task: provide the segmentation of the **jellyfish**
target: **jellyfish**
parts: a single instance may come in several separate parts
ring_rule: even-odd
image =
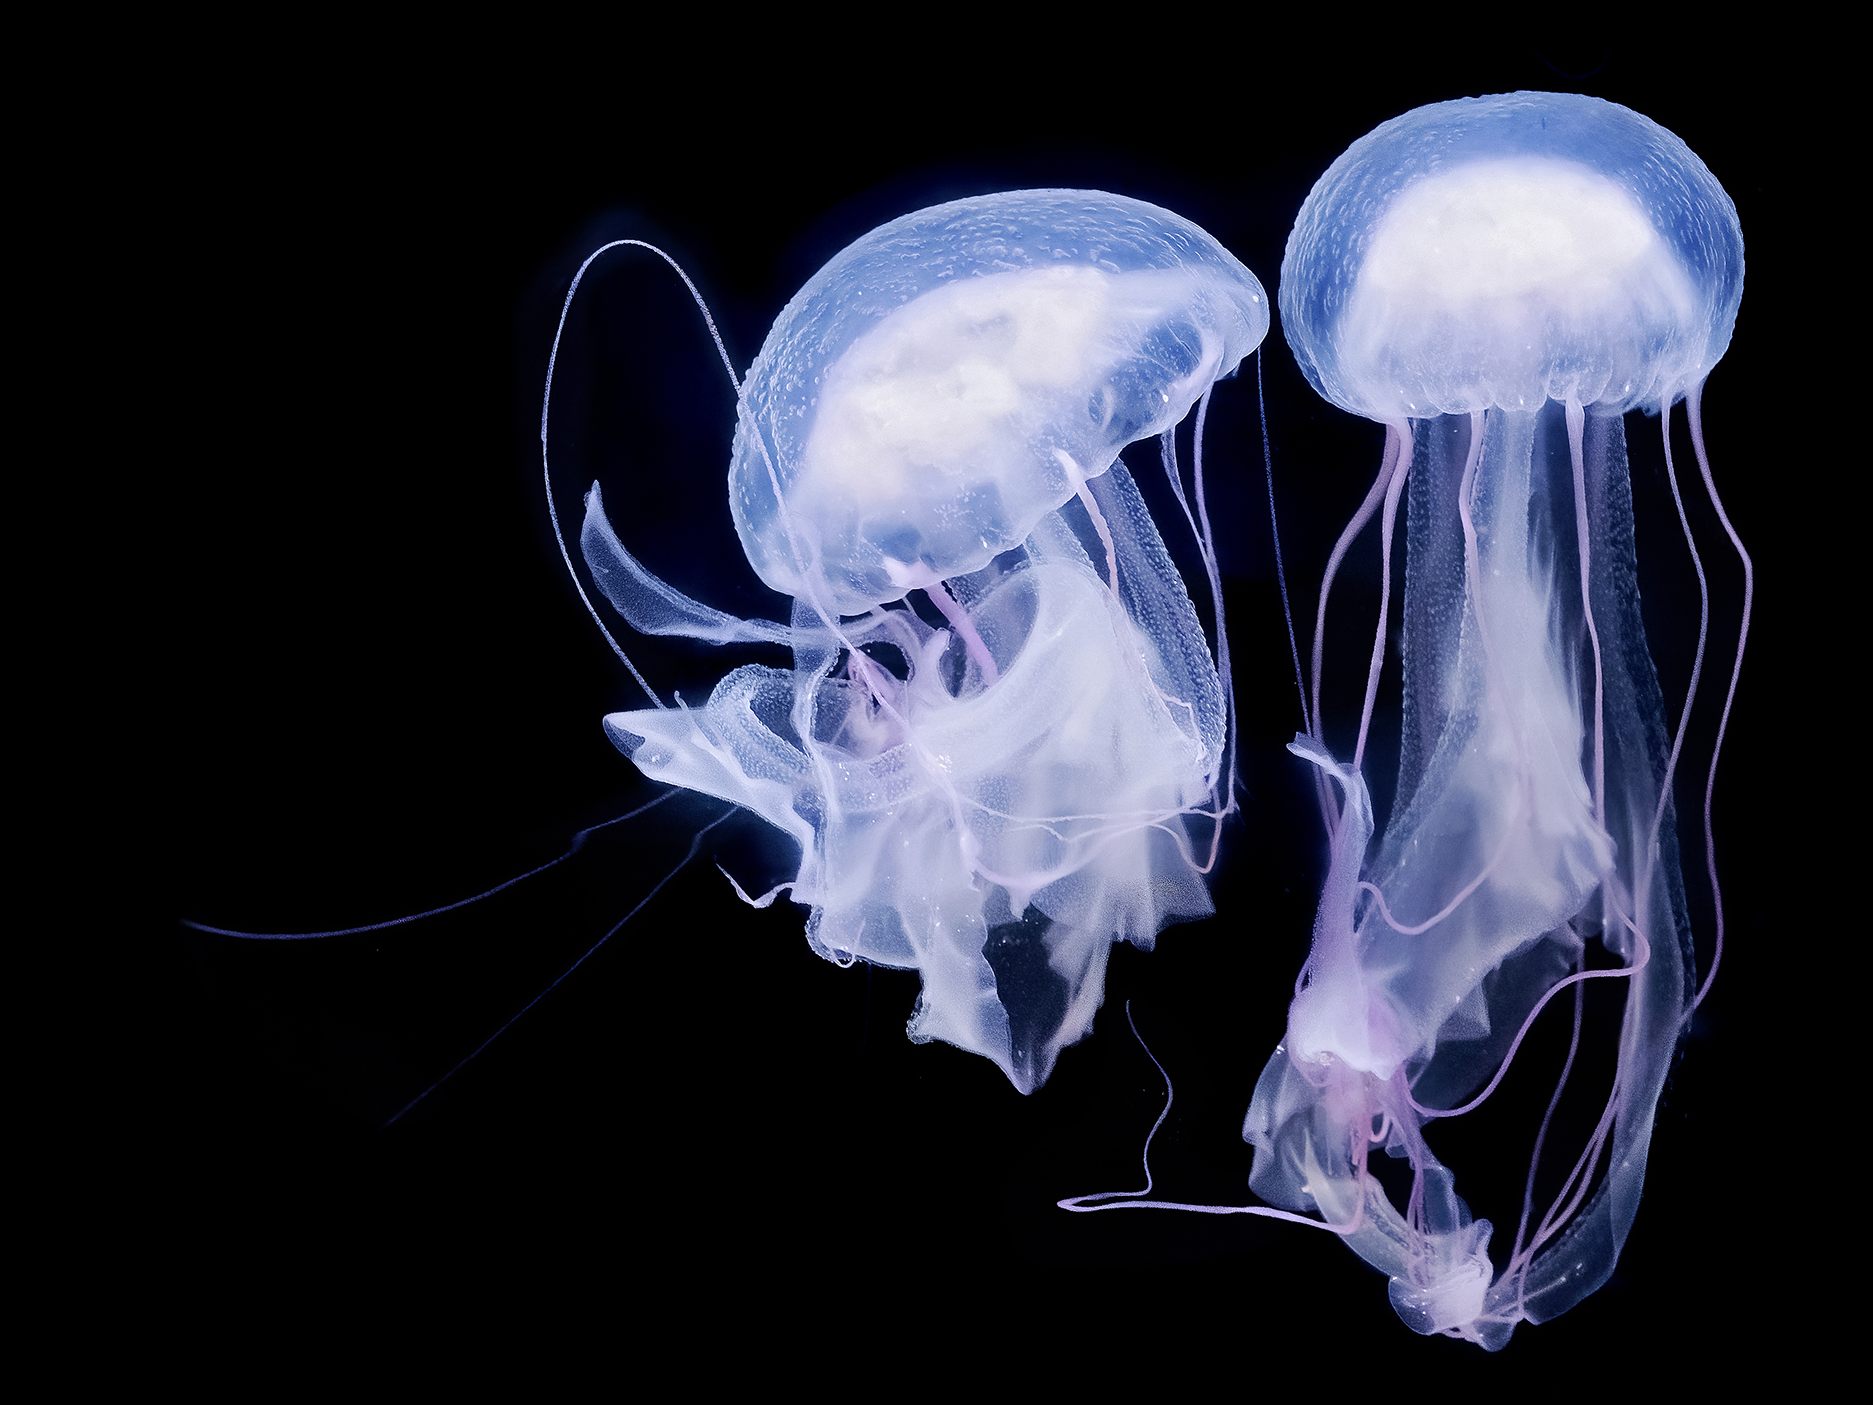
[[[1333,404],[1386,426],[1380,473],[1328,559],[1316,620],[1309,730],[1292,749],[1316,770],[1331,857],[1284,1039],[1258,1080],[1243,1132],[1256,1149],[1250,1183],[1261,1199],[1335,1223],[1352,1249],[1389,1276],[1391,1304],[1412,1328],[1501,1347],[1518,1322],[1552,1319],[1605,1282],[1635,1219],[1657,1101],[1684,1023],[1714,975],[1723,932],[1708,806],[1741,662],[1754,577],[1716,492],[1700,419],[1700,388],[1731,339],[1744,277],[1741,235],[1733,203],[1701,160],[1675,135],[1629,109],[1585,96],[1521,93],[1429,105],[1388,122],[1350,146],[1309,193],[1286,246],[1280,297],[1286,336],[1310,384]],[[1671,411],[1681,401],[1709,502],[1743,563],[1744,592],[1736,655],[1705,783],[1705,845],[1716,910],[1716,946],[1700,985],[1680,866],[1673,789],[1702,666],[1710,597],[1672,456]],[[1491,1258],[1492,1222],[1473,1216],[1433,1148],[1439,1120],[1473,1111],[1511,1077],[1526,1034],[1539,1017],[1573,1025],[1567,1054],[1543,1116],[1513,1153],[1529,1162],[1513,1230]],[[1669,482],[1701,593],[1697,658],[1682,706],[1670,720],[1641,622],[1625,425],[1629,413],[1657,414]],[[1353,541],[1376,513],[1381,522],[1382,597],[1351,754],[1329,749],[1319,711],[1329,588]],[[1393,532],[1401,503],[1407,508],[1402,652],[1403,710],[1396,789],[1382,833],[1363,776],[1387,634]],[[1588,986],[1612,989],[1618,1029],[1609,1087],[1578,1088]],[[1560,1147],[1556,1114],[1570,1090],[1592,1125],[1578,1146]]]
[[[666,702],[637,674],[652,705],[606,716],[607,734],[648,778],[724,800],[767,822],[799,851],[792,879],[746,901],[762,907],[784,893],[808,910],[807,940],[823,958],[917,970],[922,988],[908,1033],[985,1055],[1024,1093],[1045,1080],[1060,1050],[1085,1035],[1102,1000],[1108,947],[1120,940],[1148,948],[1165,924],[1211,912],[1206,883],[1222,822],[1235,804],[1226,625],[1203,482],[1202,429],[1211,389],[1260,344],[1270,316],[1257,278],[1203,230],[1163,208],[1102,192],[1039,189],[966,199],[899,217],[841,251],[786,305],[745,377],[737,378],[738,414],[727,480],[733,522],[750,566],[792,605],[786,622],[732,617],[684,594],[646,569],[613,528],[597,485],[588,494],[580,547],[600,593],[636,631],[726,645],[783,645],[792,667],[746,663],[727,672],[704,703]],[[1215,651],[1121,451],[1152,438],[1210,585]],[[1195,408],[1189,485],[1175,432]]]

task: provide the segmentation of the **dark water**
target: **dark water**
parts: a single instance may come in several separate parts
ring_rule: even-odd
[[[176,411],[181,448],[131,494],[159,560],[124,604],[149,624],[166,773],[145,794],[163,879],[133,967],[144,1017],[103,1124],[111,1155],[135,1160],[117,1200],[131,1235],[310,1292],[409,1261],[514,1292],[528,1283],[576,1284],[599,1309],[621,1281],[656,1288],[655,1328],[708,1342],[750,1322],[899,1342],[914,1374],[944,1316],[1075,1356],[1202,1346],[1235,1357],[1251,1386],[1269,1361],[1313,1362],[1332,1379],[1458,1380],[1540,1396],[1592,1387],[1608,1344],[1661,1370],[1751,1355],[1772,1337],[1752,1291],[1777,1243],[1739,1232],[1764,1215],[1733,1135],[1740,1117],[1759,1135],[1782,1086],[1757,1034],[1789,992],[1772,748],[1798,519],[1765,461],[1778,411],[1766,387],[1791,278],[1775,136],[1708,69],[1636,41],[1556,58],[1528,48],[1396,66],[1330,65],[1303,102],[1294,83],[1043,89],[1009,71],[955,88],[933,73],[751,105],[725,147],[623,90],[533,104],[439,77],[433,93],[373,79],[333,106],[251,94],[270,134],[265,162],[238,161],[209,110],[177,178],[205,219],[160,267],[175,308],[173,356],[197,398]],[[480,1058],[387,1131],[391,1116],[562,972],[674,865],[721,805],[685,797],[594,838],[573,860],[477,909],[400,931],[304,945],[237,944],[178,931],[177,915],[270,930],[347,925],[445,902],[553,856],[570,834],[652,796],[600,729],[603,712],[642,702],[581,611],[552,548],[538,485],[537,400],[559,298],[585,251],[621,235],[659,241],[691,270],[744,365],[784,301],[831,253],[891,216],[951,197],[1022,185],[1100,186],[1167,205],[1209,229],[1274,289],[1287,227],[1313,179],[1354,137],[1420,102],[1519,87],[1573,88],[1630,103],[1686,138],[1737,200],[1751,259],[1737,338],[1706,394],[1708,434],[1729,509],[1755,551],[1765,596],[1718,801],[1733,946],[1661,1105],[1647,1196],[1615,1280],[1563,1320],[1521,1331],[1504,1358],[1410,1335],[1387,1307],[1383,1281],[1326,1236],[1263,1222],[1133,1213],[1069,1217],[1058,1197],[1137,1184],[1137,1146],[1161,1105],[1158,1077],[1123,1025],[1126,999],[1179,1097],[1154,1155],[1162,1193],[1223,1204],[1246,1195],[1241,1113],[1283,1022],[1324,862],[1306,768],[1281,750],[1299,716],[1269,549],[1253,374],[1219,388],[1209,422],[1210,508],[1222,534],[1247,792],[1215,885],[1219,919],[1166,931],[1153,954],[1116,950],[1099,1028],[1026,1100],[987,1061],[903,1040],[915,976],[829,966],[807,950],[801,908],[737,905],[712,858],[755,893],[786,876],[785,854],[748,819],[731,820],[640,916]],[[678,586],[736,613],[778,609],[738,555],[723,496],[733,400],[686,296],[659,264],[618,259],[597,273],[566,353],[554,447],[561,512],[597,477],[623,539]],[[1377,468],[1380,433],[1317,400],[1274,331],[1264,349],[1267,408],[1304,650],[1324,555]],[[1697,603],[1647,420],[1630,425],[1646,622],[1668,698],[1682,695]],[[1477,1211],[1511,1222],[1524,1143],[1562,1053],[1563,1027],[1532,1040],[1491,1124],[1451,1132],[1446,1154]],[[1365,539],[1335,590],[1327,712],[1350,728],[1377,594],[1377,546]],[[658,685],[698,698],[740,653],[639,642],[633,656]],[[1717,589],[1712,680],[1727,669],[1739,578],[1707,511],[1697,518]],[[1392,659],[1368,768],[1389,786],[1399,697]]]

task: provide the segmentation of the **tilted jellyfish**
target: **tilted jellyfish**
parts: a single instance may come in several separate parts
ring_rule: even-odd
[[[745,806],[799,844],[799,873],[784,889],[810,909],[808,940],[826,958],[917,969],[923,989],[909,1032],[987,1055],[1025,1093],[1046,1078],[1059,1050],[1087,1032],[1101,999],[1109,943],[1148,945],[1167,922],[1206,914],[1215,829],[1232,804],[1225,633],[1202,488],[1201,425],[1210,387],[1259,345],[1269,320],[1258,280],[1199,227],[1137,200],[1089,191],[1037,190],[956,201],[894,220],[839,253],[785,307],[743,382],[729,476],[732,516],[747,557],[764,582],[794,599],[790,624],[734,619],[677,593],[628,554],[592,491],[581,546],[601,591],[637,630],[721,642],[782,642],[793,650],[792,670],[750,664],[730,671],[700,708],[658,706],[608,716],[608,733],[649,777]],[[1217,620],[1217,659],[1120,451],[1153,435],[1210,577]],[[1194,505],[1176,461],[1175,429],[1197,407]]]
[[[1699,668],[1672,730],[1640,620],[1623,414],[1661,411],[1667,469],[1701,588],[1705,579],[1670,459],[1670,407],[1682,397],[1707,490],[1740,555],[1705,459],[1698,393],[1731,338],[1743,281],[1743,244],[1733,204],[1702,162],[1674,135],[1626,108],[1582,96],[1522,93],[1431,105],[1388,122],[1347,149],[1311,191],[1288,241],[1280,293],[1286,335],[1310,383],[1332,403],[1388,426],[1382,470],[1329,560],[1316,623],[1311,732],[1293,748],[1318,768],[1332,851],[1311,945],[1282,1044],[1259,1080],[1244,1130],[1256,1150],[1251,1186],[1272,1204],[1321,1213],[1359,1254],[1391,1276],[1391,1301],[1410,1326],[1500,1347],[1518,1321],[1551,1319],[1606,1281],[1634,1218],[1658,1095],[1697,987],[1670,794]],[[1622,1003],[1613,1086],[1558,1193],[1535,1195],[1562,1085],[1529,1135],[1526,1189],[1514,1237],[1492,1263],[1489,1220],[1473,1219],[1428,1143],[1430,1123],[1474,1108],[1495,1091],[1536,1015],[1564,993],[1575,1024],[1561,1085],[1577,1062],[1585,982],[1614,983]],[[1396,797],[1380,841],[1361,771],[1386,638],[1383,602],[1351,764],[1334,759],[1321,739],[1320,682],[1328,589],[1352,538],[1380,511],[1386,577],[1396,509],[1408,497],[1403,729]],[[1410,1189],[1395,1207],[1367,1162],[1379,1145],[1410,1168]],[[1751,598],[1748,556],[1738,668]]]

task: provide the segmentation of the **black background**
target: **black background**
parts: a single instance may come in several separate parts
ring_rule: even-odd
[[[781,61],[682,71],[677,109],[632,87],[652,52],[634,51],[610,85],[548,71],[489,84],[440,60],[275,91],[264,74],[183,101],[165,177],[170,209],[151,346],[188,385],[150,424],[164,456],[128,502],[162,552],[123,604],[147,624],[164,711],[150,800],[156,922],[130,959],[146,1024],[115,1070],[105,1136],[141,1169],[115,1192],[128,1222],[298,1306],[389,1284],[408,1320],[475,1298],[563,1296],[605,1319],[626,1289],[653,1295],[634,1331],[720,1351],[767,1331],[883,1342],[906,1371],[972,1372],[971,1333],[1038,1350],[1145,1355],[1219,1349],[1254,1383],[1270,1349],[1352,1387],[1388,1375],[1574,1395],[1600,1378],[1610,1350],[1666,1370],[1742,1359],[1771,1338],[1753,1288],[1779,1244],[1733,1130],[1776,1095],[1755,1031],[1776,1018],[1789,979],[1777,957],[1770,728],[1792,556],[1766,391],[1790,272],[1765,82],[1778,72],[1634,38],[1358,63],[1323,49],[1267,67],[1166,66],[1125,86],[1014,54],[856,81]],[[650,238],[685,263],[744,366],[787,297],[838,249],[894,215],[948,198],[1030,185],[1102,187],[1167,205],[1207,228],[1275,290],[1286,232],[1313,179],[1359,134],[1418,103],[1522,87],[1583,91],[1630,104],[1685,137],[1734,196],[1751,256],[1735,344],[1708,384],[1706,424],[1728,507],[1755,552],[1764,593],[1718,802],[1733,947],[1662,1100],[1645,1202],[1614,1281],[1567,1316],[1520,1332],[1502,1358],[1408,1333],[1387,1307],[1383,1280],[1326,1236],[1257,1220],[1131,1213],[1075,1218],[1053,1208],[1061,1195],[1131,1185],[1162,1087],[1122,1021],[1123,1000],[1176,1081],[1177,1105],[1154,1154],[1161,1192],[1198,1202],[1240,1202],[1250,1158],[1239,1124],[1303,957],[1323,856],[1303,768],[1281,750],[1298,714],[1268,546],[1252,368],[1217,392],[1209,448],[1243,718],[1244,813],[1227,834],[1213,921],[1167,930],[1154,954],[1116,949],[1100,1024],[1030,1099],[981,1058],[904,1041],[915,975],[831,967],[808,952],[801,908],[739,906],[709,858],[765,888],[784,858],[747,818],[714,830],[699,860],[559,989],[393,1128],[382,1124],[568,967],[668,869],[720,806],[681,798],[610,832],[553,872],[466,912],[371,936],[301,944],[237,943],[182,931],[179,916],[265,931],[350,925],[450,901],[559,853],[571,833],[654,795],[604,739],[600,716],[641,701],[578,606],[549,537],[538,474],[538,396],[559,299],[582,256],[607,238]],[[564,357],[553,484],[563,513],[597,477],[625,541],[677,584],[731,611],[780,611],[738,554],[723,495],[733,397],[681,287],[651,259],[614,256],[589,282]],[[1375,469],[1379,432],[1316,399],[1274,329],[1263,368],[1288,564],[1305,633],[1326,550]],[[1696,602],[1658,467],[1655,420],[1631,420],[1646,617],[1669,697],[1681,695]],[[1376,599],[1376,545],[1365,538],[1335,594],[1329,711],[1346,728]],[[1484,1128],[1448,1144],[1460,1189],[1501,1225],[1521,1162]],[[697,698],[733,660],[720,650],[636,642],[652,681]],[[1726,671],[1740,589],[1734,562],[1706,511],[1696,517],[1717,590],[1713,683]],[[1549,1087],[1532,1069],[1504,1088],[1506,1145]],[[1690,755],[1708,755],[1713,686]],[[1380,716],[1396,719],[1396,654]]]

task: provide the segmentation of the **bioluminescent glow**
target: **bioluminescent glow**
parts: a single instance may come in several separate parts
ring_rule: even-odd
[[[1699,415],[1701,385],[1731,338],[1743,282],[1743,244],[1732,201],[1680,139],[1627,108],[1582,96],[1524,93],[1432,105],[1388,122],[1350,147],[1314,186],[1289,237],[1280,295],[1285,334],[1310,383],[1330,401],[1387,427],[1380,474],[1333,551],[1319,595],[1309,734],[1292,748],[1317,769],[1332,860],[1284,1039],[1259,1081],[1244,1129],[1257,1151],[1250,1184],[1267,1202],[1339,1224],[1349,1245],[1390,1277],[1392,1303],[1411,1326],[1500,1347],[1518,1321],[1553,1318],[1604,1282],[1634,1221],[1659,1093],[1685,1020],[1714,975],[1723,937],[1720,897],[1713,953],[1700,985],[1680,870],[1672,790],[1702,666],[1709,594],[1704,593],[1689,691],[1670,718],[1641,625],[1624,415],[1657,413],[1672,491],[1701,592],[1706,581],[1671,459],[1671,408],[1682,401],[1703,482],[1744,567],[1743,621],[1715,745],[1720,746],[1740,668],[1751,594],[1748,559],[1717,498]],[[1469,1112],[1494,1094],[1543,1011],[1575,1031],[1544,1117],[1508,1155],[1528,1158],[1526,1189],[1509,1234],[1472,1215],[1432,1148],[1437,1120]],[[1377,513],[1386,581],[1357,730],[1345,757],[1328,747],[1320,706],[1328,591],[1348,548]],[[1400,503],[1407,503],[1401,763],[1392,811],[1378,836],[1362,773],[1386,642],[1393,532]],[[1551,1131],[1579,1053],[1587,985],[1616,987],[1618,1036],[1610,1087],[1570,1090],[1600,1109],[1581,1145],[1560,1146]],[[1380,1149],[1410,1170],[1397,1204],[1372,1170]],[[1573,1169],[1557,1181],[1539,1169],[1556,1158]],[[1715,755],[1705,776],[1706,851]]]
[[[1107,950],[1118,939],[1148,947],[1165,924],[1211,911],[1204,879],[1233,800],[1226,629],[1203,483],[1201,428],[1210,388],[1259,345],[1269,323],[1266,297],[1254,276],[1202,230],[1164,209],[1102,192],[1038,190],[967,199],[898,218],[840,252],[785,307],[738,390],[738,417],[727,488],[748,562],[793,604],[788,624],[729,617],[679,593],[633,558],[592,490],[581,542],[600,591],[636,630],[720,643],[783,642],[794,654],[791,670],[747,663],[728,672],[703,706],[670,706],[644,682],[652,706],[607,717],[609,734],[649,778],[725,799],[766,820],[799,845],[798,875],[778,889],[809,909],[808,939],[822,956],[918,970],[923,985],[910,1036],[945,1041],[991,1058],[1024,1093],[1043,1082],[1061,1049],[1086,1034],[1102,999]],[[1217,628],[1214,658],[1191,600],[1120,453],[1153,437],[1207,570]],[[1196,409],[1190,488],[1178,463],[1174,431]]]

